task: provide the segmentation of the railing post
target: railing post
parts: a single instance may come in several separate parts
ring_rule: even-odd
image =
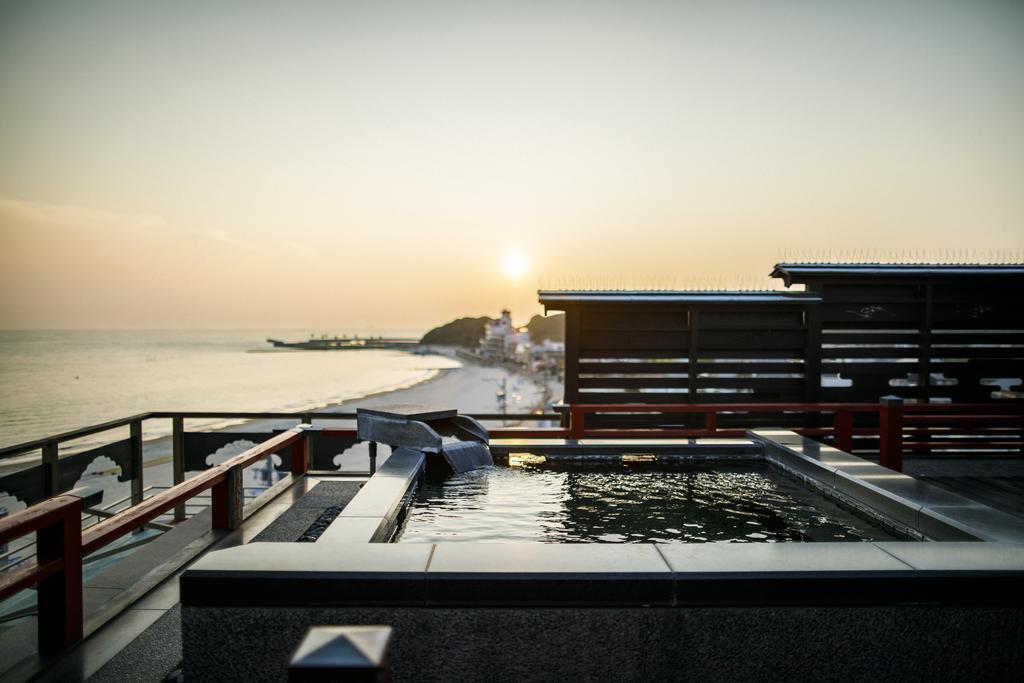
[[[137,420],[131,422],[129,426],[130,432],[130,447],[133,476],[131,482],[131,504],[136,505],[142,502],[144,494],[143,457],[142,434],[142,425],[141,421]]]
[[[315,451],[315,445],[310,435],[306,434],[303,438],[305,442],[306,464],[307,462],[306,469],[307,472],[313,460]],[[313,421],[313,417],[307,414],[303,414],[301,418],[301,424],[311,426]]]
[[[172,420],[173,485],[183,483],[185,479],[184,446],[184,419],[180,416],[174,416]],[[186,511],[185,504],[183,503],[174,507],[174,521],[182,521],[186,519]]]
[[[879,465],[898,472],[902,472],[902,454],[903,402],[901,398],[889,396],[881,399],[879,411]]]
[[[706,417],[705,422],[705,430],[710,433],[717,431],[717,411],[710,409],[705,412]]]
[[[63,562],[61,570],[39,581],[37,591],[38,629],[38,646],[40,652],[48,654],[62,652],[83,638],[82,555],[81,516],[84,502],[80,499],[75,503],[66,504],[60,521],[38,529],[36,535],[37,561],[42,564],[56,560]]]
[[[212,487],[212,525],[214,529],[234,530],[240,526],[243,516],[244,497],[242,487],[242,467],[230,467],[226,472],[226,478]]]
[[[291,473],[294,475],[302,475],[307,473],[309,469],[309,461],[310,443],[311,435],[307,432],[291,445]]]
[[[849,454],[852,450],[853,413],[849,411],[840,410],[835,413],[834,420],[834,447]]]
[[[56,441],[45,443],[42,449],[43,479],[43,490],[45,498],[49,498],[59,493],[59,445]]]
[[[578,440],[583,438],[585,433],[584,412],[583,408],[578,405],[574,404],[570,406],[570,420],[569,427],[571,439]]]
[[[369,465],[369,472],[372,476],[376,472],[378,443],[375,441],[370,441],[368,445]]]

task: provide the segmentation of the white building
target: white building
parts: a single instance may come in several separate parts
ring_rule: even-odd
[[[515,338],[518,332],[512,323],[509,310],[503,310],[500,318],[496,321],[488,323],[485,329],[485,334],[480,349],[481,355],[488,360],[503,361],[514,357],[515,349]]]

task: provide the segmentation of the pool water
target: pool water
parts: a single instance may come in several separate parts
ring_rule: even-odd
[[[478,542],[615,543],[776,542],[893,540],[894,537],[764,463],[665,466],[661,464],[621,463],[596,465],[575,463],[563,465],[550,464],[484,468],[453,476],[443,481],[425,481],[418,489],[395,541],[404,542],[474,541]]]

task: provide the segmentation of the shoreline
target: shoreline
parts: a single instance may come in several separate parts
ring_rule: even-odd
[[[355,401],[360,401],[384,395],[403,391],[436,381],[452,370],[461,370],[464,366],[451,368],[435,368],[428,370],[424,376],[395,384],[391,387],[377,388],[368,393],[344,399],[340,401],[316,402],[307,403],[302,408],[272,408],[267,410],[251,412],[287,412],[299,415],[305,412],[342,412],[337,410]],[[205,424],[197,425],[198,431],[228,431],[236,427],[255,424],[266,418],[194,418],[199,421],[210,420]],[[61,450],[61,457],[69,456],[99,447],[117,440],[111,437],[85,437],[83,441],[73,440]],[[0,476],[10,474],[27,465],[31,466],[39,461],[40,456],[36,451],[27,453],[0,461]],[[170,442],[172,434],[169,426],[161,428],[143,429],[143,448],[157,445],[164,441]],[[86,428],[91,425],[82,425],[71,429],[61,430],[63,432]],[[94,424],[117,419],[121,416],[112,416]],[[431,355],[445,356],[445,354],[436,353]],[[249,412],[245,409],[239,409],[238,412]],[[144,456],[144,462],[149,459]],[[14,443],[9,446],[19,445]]]
[[[307,404],[307,407],[293,410],[289,409],[279,410],[257,411],[252,412],[290,412],[298,416],[308,412],[345,412],[339,409],[353,402],[366,400],[385,395],[404,391],[439,380],[448,373],[462,369],[462,366],[453,368],[439,368],[431,370],[427,376],[412,381],[400,383],[395,387],[378,389],[371,392],[354,397],[332,402]],[[226,418],[220,421],[201,426],[202,431],[226,431],[233,427],[249,425],[272,418]],[[170,433],[143,440],[145,444],[171,437]]]
[[[461,364],[457,367],[431,369],[426,376],[339,401],[316,404],[297,410],[269,410],[265,412],[290,412],[298,416],[305,412],[348,412],[369,403],[380,406],[390,403],[445,403],[454,406],[462,412],[498,413],[497,406],[491,407],[480,406],[478,396],[476,405],[460,405],[453,395],[454,391],[435,388],[458,375],[471,381],[481,377],[470,377],[491,373],[503,374],[507,380],[515,378],[534,387],[537,395],[524,406],[521,401],[519,408],[509,407],[509,413],[526,413],[542,410],[553,394],[548,381],[524,373],[521,369],[503,365],[494,366],[482,364],[431,349],[430,354],[454,359]],[[212,422],[193,426],[193,431],[223,432],[272,430],[281,428],[292,420],[285,418],[210,418]],[[160,464],[170,457],[171,433],[162,429],[160,433],[148,435],[143,431],[144,462],[147,467]],[[0,462],[0,475],[10,474],[38,462],[39,454],[30,453]],[[107,438],[84,444],[77,448],[69,447],[62,455],[72,455],[110,443],[116,439]],[[402,399],[403,394],[429,395],[424,399]],[[207,418],[194,418],[199,422]]]
[[[392,389],[379,390],[370,394],[323,406],[322,412],[347,412],[356,408],[402,403],[440,404],[454,407],[465,413],[499,413],[495,394],[505,381],[509,413],[528,413],[542,407],[552,391],[548,380],[502,366],[488,366],[458,358],[461,366],[453,368],[438,368],[434,374],[419,381]],[[172,484],[172,439],[170,433],[143,441],[144,481],[146,486],[168,486]],[[97,486],[105,490],[105,499],[112,500],[121,497],[129,484],[116,481],[118,467],[101,456],[86,471],[76,485]],[[295,419],[257,419],[238,420],[234,424],[217,427],[192,427],[191,431],[256,432],[287,428],[294,424]],[[335,457],[339,473],[364,473],[369,466],[368,449],[366,443],[359,443]],[[0,475],[8,475],[40,462],[38,454],[27,454],[0,464]],[[208,455],[214,463],[251,447],[251,442],[240,440]],[[246,471],[245,482],[246,487],[266,487],[269,483],[258,480],[254,471]],[[12,512],[22,508],[21,502],[8,498],[7,507]],[[390,452],[385,446],[379,454],[378,464],[383,464]]]

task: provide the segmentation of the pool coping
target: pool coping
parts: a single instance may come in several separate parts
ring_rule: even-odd
[[[786,430],[750,430],[749,436],[763,445],[765,459],[778,465],[795,476],[815,486],[828,496],[880,514],[935,542],[954,541],[976,541],[1024,543],[1024,520],[995,509],[951,491],[880,466],[867,460]]]
[[[394,533],[402,510],[424,468],[425,455],[414,449],[397,449],[314,544],[255,543],[207,554],[181,576],[181,600],[185,606],[318,606],[393,605],[416,606],[636,606],[735,605],[1024,604],[1024,525],[1014,517],[787,431],[757,430],[750,432],[750,443],[759,444],[764,458],[839,499],[862,505],[938,541],[914,542],[727,544],[571,544],[454,542],[426,544],[381,544]]]

